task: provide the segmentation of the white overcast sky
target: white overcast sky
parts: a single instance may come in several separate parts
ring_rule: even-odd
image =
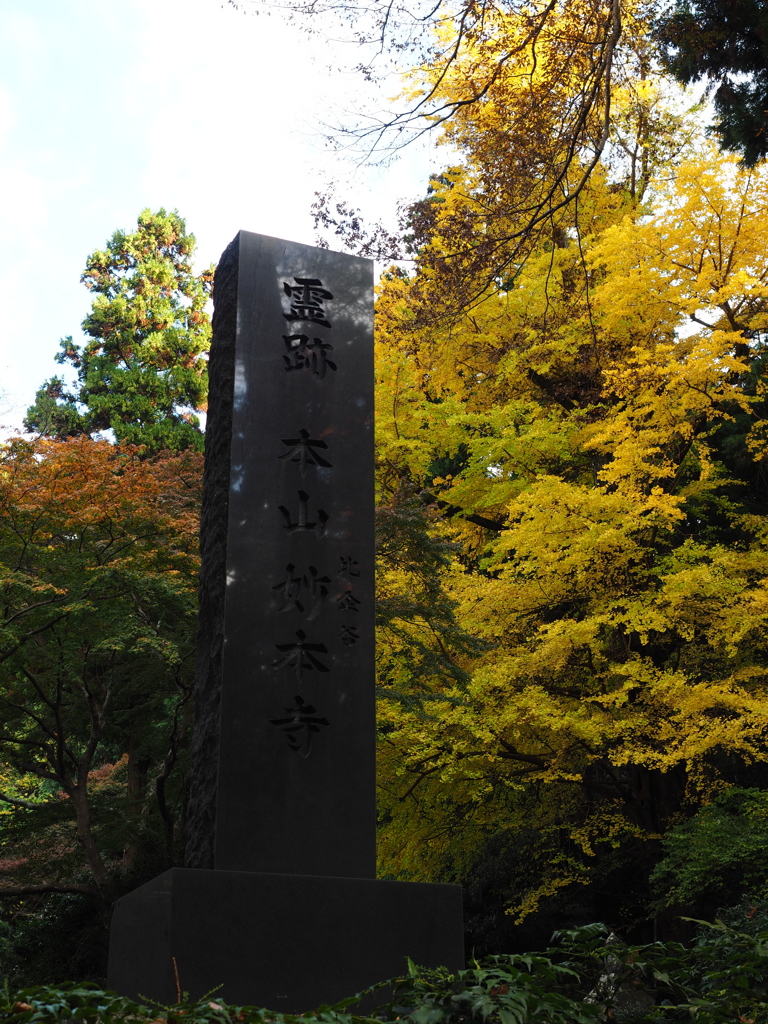
[[[116,229],[131,229],[143,207],[177,209],[197,238],[199,266],[213,262],[241,228],[314,245],[310,206],[315,192],[335,178],[342,182],[338,195],[372,215],[392,215],[397,200],[422,194],[432,162],[427,149],[415,150],[388,169],[361,169],[324,146],[319,126],[342,120],[346,108],[361,97],[365,88],[358,76],[326,70],[335,51],[319,37],[306,37],[277,16],[246,15],[214,0],[0,0],[0,425],[18,428],[37,387],[61,369],[53,359],[63,335],[82,340],[80,323],[90,307],[89,293],[78,281],[88,254],[103,245]],[[349,46],[341,47],[340,61],[349,62]]]

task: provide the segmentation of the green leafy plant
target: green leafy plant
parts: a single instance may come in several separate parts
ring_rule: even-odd
[[[407,972],[338,1003],[298,1015],[274,1013],[270,1009],[229,1004],[212,992],[194,1001],[185,996],[176,1005],[140,1004],[87,984],[27,989],[0,997],[0,1012],[11,1024],[38,1024],[82,1020],[100,1024],[315,1024],[388,1024],[405,1020],[420,1024],[591,1024],[607,1020],[639,1024],[667,1024],[694,1020],[699,1024],[759,1024],[768,1010],[768,929],[749,935],[719,923],[698,922],[698,937],[691,943],[653,943],[641,946],[628,945],[600,924],[555,933],[556,944],[542,953],[491,956],[459,972],[419,968],[409,960]],[[372,1004],[378,1007],[367,1016],[354,1011]]]
[[[665,855],[651,875],[651,883],[659,894],[661,907],[690,906],[702,900],[712,904],[712,911],[734,903],[745,890],[758,896],[768,887],[768,792],[758,789],[733,787],[722,792],[687,821],[671,829],[663,841]]]

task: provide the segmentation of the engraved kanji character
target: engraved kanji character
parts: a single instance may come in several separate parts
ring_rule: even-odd
[[[325,300],[333,299],[333,295],[323,287],[321,280],[317,279],[294,277],[295,286],[284,282],[283,287],[285,293],[291,301],[290,314],[284,314],[285,319],[292,321],[299,320],[310,321],[314,324],[330,328],[331,325],[327,319],[323,304]]]
[[[286,567],[287,579],[272,587],[273,590],[280,591],[286,602],[284,606],[278,610],[282,612],[296,610],[303,614],[308,609],[305,617],[310,621],[317,617],[321,610],[328,594],[327,584],[331,582],[327,576],[320,576],[318,570],[313,566],[309,566],[307,572],[297,576],[292,575],[295,569],[294,564],[290,563]],[[305,593],[307,598],[306,604],[304,598]]]
[[[338,635],[345,646],[353,646],[360,638],[357,628],[353,626],[342,625]]]
[[[280,583],[272,587],[273,590],[280,591],[286,602],[284,606],[278,609],[282,612],[293,610],[303,611],[303,607],[300,602],[300,598],[302,586],[302,576],[291,576],[296,567],[291,563],[285,566],[289,577]]]
[[[290,534],[297,532],[313,532],[320,539],[324,534],[329,517],[322,509],[318,509],[316,521],[309,522],[307,508],[309,495],[302,490],[298,492],[299,502],[299,509],[296,521],[292,520],[290,511],[284,506],[277,506],[284,520],[284,529]]]
[[[340,577],[346,576],[355,577],[359,577],[360,573],[359,562],[351,557],[340,556],[341,567],[337,575]]]
[[[361,604],[360,600],[355,597],[351,590],[346,590],[341,596],[336,599],[337,606],[341,610],[349,611],[357,613]]]
[[[283,356],[287,372],[306,368],[324,380],[327,368],[336,371],[336,364],[327,356],[333,349],[332,345],[319,339],[297,334],[298,335],[282,336],[288,354]]]
[[[321,439],[311,439],[307,430],[301,427],[298,438],[281,439],[283,444],[289,447],[291,450],[277,457],[282,460],[287,460],[299,464],[299,470],[302,477],[306,475],[306,466],[311,465],[332,468],[332,464],[325,460],[315,449],[327,449],[328,445]]]
[[[289,667],[294,668],[297,680],[302,681],[304,671],[330,672],[329,667],[323,664],[314,654],[328,654],[327,649],[324,644],[306,643],[306,634],[301,630],[296,631],[297,642],[293,643],[273,645],[283,653],[283,657],[276,660],[273,664],[273,668],[279,669]]]
[[[270,723],[279,728],[286,736],[290,747],[300,756],[305,758],[309,755],[311,748],[312,734],[320,732],[320,727],[326,727],[330,724],[325,717],[318,717],[315,707],[305,702],[299,694],[294,697],[295,706],[284,708],[287,717],[270,720]]]

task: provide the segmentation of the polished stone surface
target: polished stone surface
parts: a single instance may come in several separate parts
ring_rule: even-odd
[[[186,866],[369,877],[375,874],[374,721],[373,264],[369,261],[242,231],[224,253],[217,269],[202,526],[199,655]]]
[[[231,1003],[256,1005],[283,1012],[300,1013],[354,995],[373,984],[405,973],[407,956],[422,966],[463,968],[461,887],[346,878],[172,869],[116,903],[111,947],[108,986],[131,998],[147,997],[166,1004],[176,1002],[173,963],[175,958],[181,988],[196,998],[221,985],[216,994]]]
[[[214,866],[220,869],[369,877],[375,876],[374,554],[372,262],[241,231],[230,467],[216,832]]]
[[[427,966],[463,966],[461,888],[375,880],[374,518],[372,262],[241,231],[224,253],[217,270],[201,535],[200,621],[186,866],[168,871],[117,902],[111,930],[109,984],[121,994],[174,1002],[173,959],[183,988],[197,996],[223,983],[224,999],[296,1012],[338,1000],[402,971],[406,955]]]

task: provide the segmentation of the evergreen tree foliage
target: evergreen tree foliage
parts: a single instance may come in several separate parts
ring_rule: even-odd
[[[210,343],[210,323],[205,307],[211,289],[212,270],[197,276],[191,271],[196,241],[177,212],[144,210],[139,216],[136,231],[116,231],[103,250],[97,250],[88,259],[81,280],[96,297],[82,326],[89,339],[81,346],[70,337],[61,340],[57,361],[76,370],[76,385],[69,391],[61,378],[53,377],[38,390],[34,404],[28,411],[24,425],[30,430],[59,439],[84,434],[91,436],[111,431],[118,442],[144,446],[148,454],[162,450],[202,449],[203,438],[197,413],[205,408],[207,393],[206,353]]]
[[[714,127],[724,148],[742,155],[745,165],[751,167],[768,154],[768,5],[762,0],[679,0],[672,11],[663,13],[658,22],[657,34],[665,50],[667,67],[678,80],[686,85],[705,78],[712,93],[717,117]]]

